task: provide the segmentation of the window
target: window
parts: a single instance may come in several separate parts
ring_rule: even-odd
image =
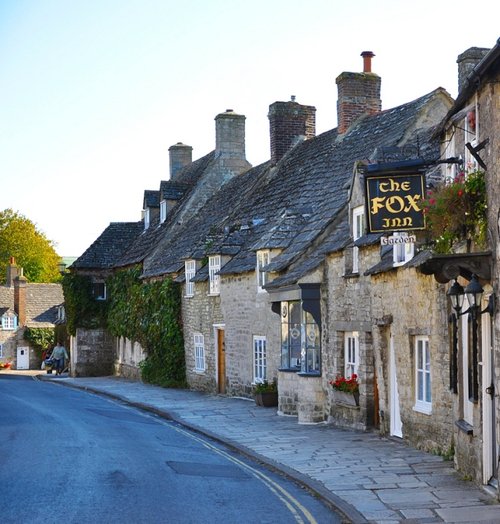
[[[186,288],[185,292],[187,297],[191,297],[194,296],[195,283],[190,280],[195,277],[196,271],[196,260],[186,260],[185,263],[185,270]]]
[[[2,317],[2,329],[5,330],[15,330],[17,327],[17,317],[13,315],[8,315],[8,314]]]
[[[414,255],[414,242],[408,242],[402,241],[393,245],[393,262],[394,266],[396,266],[404,264],[412,259]],[[394,232],[393,235],[396,239],[407,239],[409,235],[405,232]]]
[[[205,357],[204,340],[204,336],[201,334],[195,334],[194,337],[195,359],[195,371],[205,371]]]
[[[431,395],[431,372],[430,355],[429,342],[427,337],[416,337],[415,342],[416,391],[416,397],[415,410],[430,414],[432,410]]]
[[[165,222],[167,215],[167,204],[166,200],[162,200],[160,203],[160,223],[161,223]]]
[[[257,251],[257,278],[258,290],[259,292],[264,291],[264,287],[267,282],[267,274],[262,268],[267,265],[270,261],[270,251]]]
[[[267,376],[267,367],[266,344],[266,337],[262,336],[253,336],[254,356],[254,383],[260,383],[266,380]]]
[[[214,295],[220,293],[220,277],[218,274],[221,268],[221,258],[219,254],[215,256],[209,256],[209,283],[210,281],[209,293]]]
[[[300,301],[281,302],[281,364],[282,368],[300,371],[306,373],[320,373],[320,332],[319,327],[310,313],[303,311],[302,306]]]
[[[0,344],[0,358],[3,358],[4,357],[3,350],[3,344]]]
[[[104,282],[96,282],[92,283],[92,291],[93,297],[97,300],[106,300],[106,286]]]
[[[359,353],[359,332],[346,332],[344,341],[345,377],[350,378],[354,374],[358,375]]]
[[[359,206],[353,209],[353,217],[352,228],[353,240],[355,241],[363,235],[364,227],[364,206]],[[352,273],[359,273],[359,248],[354,245],[353,250]]]
[[[150,210],[149,208],[145,208],[144,211],[144,229],[146,230],[149,228],[150,224]]]

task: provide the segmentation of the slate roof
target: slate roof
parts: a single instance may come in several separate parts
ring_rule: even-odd
[[[26,288],[26,325],[30,327],[53,327],[56,322],[57,318],[58,307],[64,303],[64,298],[61,284],[27,283]],[[0,286],[0,315],[9,309],[14,310],[14,287]]]
[[[141,233],[144,227],[142,221],[137,222],[111,223],[84,253],[70,265],[72,269],[111,269],[120,257]]]
[[[419,131],[416,124],[422,116],[422,112],[435,97],[444,96],[451,99],[444,89],[438,89],[412,102],[359,119],[342,137],[334,129],[297,145],[274,166],[266,163],[251,169],[227,182],[205,205],[195,217],[181,225],[175,225],[144,261],[144,276],[156,276],[182,270],[182,260],[189,258],[201,258],[206,254],[227,252],[235,257],[221,269],[221,274],[245,272],[255,269],[255,249],[280,248],[284,251],[270,263],[268,269],[279,272],[291,269],[288,277],[281,276],[272,283],[293,282],[319,265],[328,251],[334,251],[347,245],[349,237],[346,209],[354,163],[360,160],[371,161],[378,147],[397,147],[410,144],[423,156],[438,159],[439,145],[437,141],[429,143],[430,130]],[[337,229],[329,234],[328,229],[333,223]]]
[[[162,181],[160,184],[160,200],[173,200],[175,201],[180,200],[189,189],[191,187],[190,184],[173,181],[169,180],[170,181]]]
[[[150,208],[158,208],[160,203],[160,192],[157,190],[145,190],[144,193],[143,209]]]

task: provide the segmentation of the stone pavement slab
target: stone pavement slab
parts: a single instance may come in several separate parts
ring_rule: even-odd
[[[259,407],[251,400],[185,390],[167,389],[117,377],[75,378],[41,375],[37,378],[106,395],[155,412],[197,431],[207,435],[262,461],[307,485],[320,496],[337,506],[354,522],[387,523],[451,522],[469,523],[500,522],[500,504],[491,494],[460,478],[452,463],[409,447],[404,442],[382,437],[374,432],[362,432],[338,428],[329,424],[299,425],[295,417],[279,416],[275,409]]]

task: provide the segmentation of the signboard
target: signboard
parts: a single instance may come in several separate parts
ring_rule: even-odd
[[[370,233],[416,230],[425,228],[425,217],[421,205],[425,197],[425,178],[423,174],[416,173],[414,174],[396,174],[376,176],[366,176],[366,191],[368,222],[368,229]]]
[[[395,236],[383,237],[380,239],[381,243],[381,245],[393,245],[400,244],[415,243],[416,241],[416,236],[414,235],[410,235],[406,236]]]

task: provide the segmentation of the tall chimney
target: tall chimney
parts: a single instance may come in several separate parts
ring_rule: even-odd
[[[191,146],[183,144],[182,142],[178,142],[177,144],[173,145],[169,148],[170,172],[170,179],[174,180],[178,172],[183,168],[188,165],[192,163],[192,152],[193,148]]]
[[[380,111],[382,106],[380,95],[381,85],[381,78],[371,71],[371,63],[374,53],[370,51],[365,51],[360,54],[363,58],[363,73],[344,72],[339,75],[336,80],[338,88],[338,99],[337,103],[338,121],[338,133],[342,134],[346,132],[352,123],[362,115],[367,114],[374,114]]]
[[[23,275],[23,271],[20,267],[20,272],[18,276],[14,279],[14,309],[18,316],[18,325],[21,327],[26,325],[26,295],[27,279]]]
[[[290,102],[276,102],[270,105],[268,115],[270,127],[270,136],[271,160],[273,164],[280,160],[300,138],[310,139],[315,136],[315,118],[316,108],[312,106],[301,105],[295,101],[295,96],[292,96]]]
[[[466,81],[471,74],[473,70],[489,51],[488,48],[471,47],[457,57],[458,71],[458,93],[464,88]]]
[[[246,117],[235,113],[232,109],[227,109],[225,113],[221,113],[215,117],[216,127],[216,148],[215,153],[217,157],[246,160],[245,147],[245,123]]]
[[[15,262],[15,258],[14,257],[10,257],[9,261],[9,265],[7,267],[7,271],[6,286],[8,287],[12,287],[14,282],[14,279],[18,276],[19,272],[19,269]]]

